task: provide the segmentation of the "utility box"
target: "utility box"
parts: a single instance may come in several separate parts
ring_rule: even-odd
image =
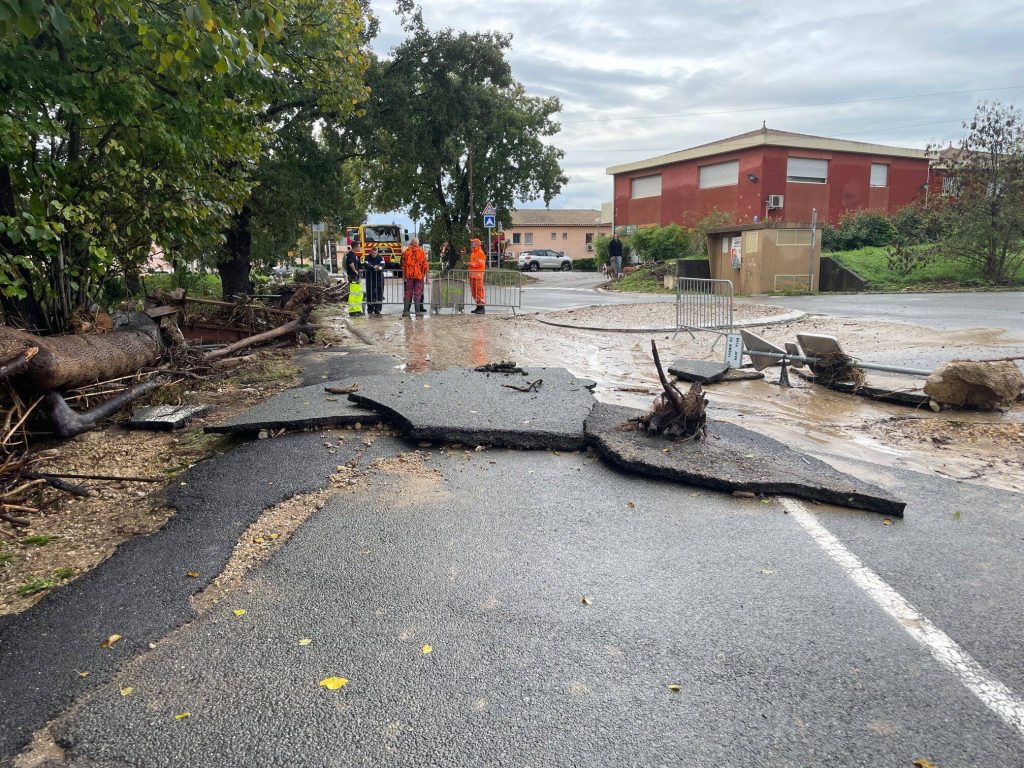
[[[746,295],[788,291],[816,292],[819,286],[821,239],[821,231],[812,231],[810,222],[770,222],[729,225],[708,229],[706,236],[711,278],[732,280],[736,294]]]

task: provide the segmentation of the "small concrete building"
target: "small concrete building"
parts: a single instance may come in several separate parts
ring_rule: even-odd
[[[813,235],[809,222],[766,222],[724,226],[711,229],[706,234],[711,278],[732,280],[736,295],[747,295],[783,291],[788,289],[806,291],[810,282],[812,292],[819,289],[821,241],[820,232]]]
[[[601,211],[594,209],[519,209],[511,213],[512,226],[504,232],[508,253],[518,254],[524,251],[535,249],[547,249],[563,252],[573,260],[593,257],[593,238],[600,234],[610,235],[610,226],[601,224]]]

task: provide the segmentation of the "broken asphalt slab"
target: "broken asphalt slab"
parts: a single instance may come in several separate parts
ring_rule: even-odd
[[[401,360],[392,356],[373,352],[367,352],[367,347],[338,346],[323,348],[307,348],[295,354],[294,362],[299,368],[303,385],[310,385],[318,382],[335,381],[343,379],[358,379],[365,376],[385,375],[396,372],[402,364]]]
[[[180,405],[176,406],[164,405],[144,406],[133,409],[128,424],[129,428],[156,431],[169,431],[183,427],[197,417],[207,413],[211,407],[207,405]]]
[[[418,375],[381,376],[362,380],[358,391],[349,396],[352,401],[374,410],[412,439],[529,449],[579,450],[585,445],[584,423],[595,401],[585,381],[578,379],[564,368],[527,368],[522,374],[484,373],[466,369],[454,369]],[[526,388],[538,381],[534,391],[518,391],[515,387]]]
[[[379,415],[348,400],[347,394],[331,394],[324,387],[343,388],[357,384],[351,380],[322,383],[286,390],[264,401],[223,423],[204,427],[204,431],[210,433],[237,433],[254,434],[261,430],[292,429],[319,429],[359,425],[368,426],[381,422]]]
[[[119,547],[109,559],[67,585],[53,590],[37,604],[0,625],[0,709],[3,713],[3,726],[0,730],[0,766],[30,741],[33,733],[85,692],[114,677],[121,665],[175,628],[196,618],[189,598],[203,589],[223,570],[243,532],[267,509],[297,494],[323,489],[338,465],[392,455],[402,450],[396,441],[379,437],[370,448],[354,440],[327,451],[321,433],[298,434],[244,444],[225,454],[203,461],[176,478],[166,494],[166,503],[177,511],[159,531],[130,540]],[[100,643],[115,632],[124,638],[107,650]],[[189,578],[188,572],[199,572],[199,577]]]
[[[587,440],[604,459],[630,471],[725,491],[742,491],[760,494],[785,495],[902,517],[905,504],[882,489],[836,470],[821,460],[798,452],[776,440],[727,422],[709,421],[707,440],[675,441],[649,435],[641,429],[630,428],[629,421],[644,414],[638,410],[600,403],[595,406],[586,422]]]
[[[704,384],[715,382],[721,379],[729,369],[729,365],[721,361],[697,360],[681,358],[670,364],[669,373],[682,380]]]

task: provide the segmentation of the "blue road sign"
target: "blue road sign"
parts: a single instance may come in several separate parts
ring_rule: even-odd
[[[485,214],[483,217],[483,221],[484,227],[488,229],[492,229],[496,227],[496,215],[492,214]]]

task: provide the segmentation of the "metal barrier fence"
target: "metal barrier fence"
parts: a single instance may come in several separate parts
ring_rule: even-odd
[[[686,329],[713,329],[727,332],[733,329],[733,285],[731,280],[693,278],[677,276],[676,285],[676,332]]]
[[[462,311],[468,306],[475,306],[469,270],[451,270],[443,276],[434,270],[429,273],[429,281],[424,286],[424,303],[429,304],[432,311],[436,313],[443,309]],[[489,269],[484,274],[483,284],[485,305],[515,309],[521,308],[522,288],[522,274],[517,270]],[[400,269],[386,270],[378,277],[366,271],[363,280],[365,304],[379,303],[383,305],[403,306],[405,298],[404,278]]]

